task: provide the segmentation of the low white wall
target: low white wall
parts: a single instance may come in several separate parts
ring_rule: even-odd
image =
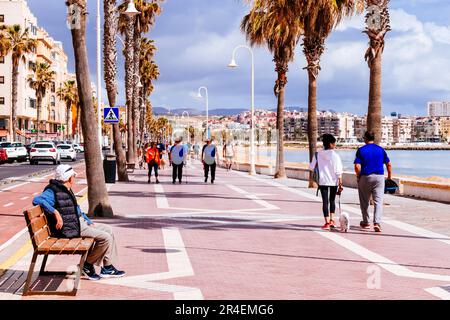
[[[450,203],[450,185],[441,183],[437,183],[403,178],[393,178],[399,186],[398,194],[429,200]],[[288,178],[306,181],[309,181],[309,170],[300,168],[286,166],[286,174]],[[345,187],[353,188],[357,189],[357,182],[356,175],[352,172],[345,172],[343,175],[343,183]],[[275,173],[273,167],[262,165],[256,165],[256,172],[259,174],[268,175],[272,175]],[[247,163],[236,163],[232,166],[234,170],[243,171],[249,171],[251,165]]]

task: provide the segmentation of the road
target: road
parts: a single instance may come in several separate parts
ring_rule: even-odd
[[[56,166],[49,162],[43,162],[36,165],[31,165],[27,162],[19,163],[15,162],[12,164],[6,164],[0,165],[0,181],[10,178],[15,177],[22,177],[31,175],[49,169],[55,168]],[[84,160],[84,156],[82,153],[78,154],[76,163],[69,160],[62,159],[62,163],[71,163],[73,164],[78,163],[82,160]]]

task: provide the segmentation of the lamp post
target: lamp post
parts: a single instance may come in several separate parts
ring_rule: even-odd
[[[209,133],[209,102],[208,91],[207,87],[206,87],[203,86],[198,89],[198,93],[197,97],[199,98],[203,98],[201,92],[202,88],[205,92],[206,104],[206,138],[208,139],[210,138]]]
[[[247,49],[251,55],[251,134],[250,157],[250,169],[249,174],[252,175],[256,174],[255,163],[255,153],[254,146],[255,142],[254,131],[254,127],[255,123],[254,118],[254,55],[252,49],[249,47],[244,45],[240,45],[235,47],[232,54],[232,59],[228,67],[233,68],[239,67],[238,66],[235,59],[237,50],[241,48]]]

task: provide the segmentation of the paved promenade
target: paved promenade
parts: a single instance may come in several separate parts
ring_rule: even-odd
[[[7,236],[1,238],[0,267],[0,299],[193,299],[293,299],[450,299],[450,240],[449,233],[450,205],[387,196],[382,234],[359,230],[360,217],[355,190],[345,189],[342,201],[342,209],[350,214],[352,227],[348,233],[322,231],[321,203],[314,190],[307,190],[305,182],[294,180],[277,180],[264,176],[251,177],[244,173],[218,169],[216,184],[204,183],[200,163],[193,161],[187,168],[187,183],[173,185],[170,178],[171,168],[161,171],[160,184],[147,184],[146,172],[137,170],[131,177],[134,181],[128,184],[119,183],[107,186],[116,217],[95,221],[109,224],[113,227],[119,246],[119,261],[116,266],[128,272],[124,278],[96,281],[82,280],[77,297],[21,297],[21,288],[32,256],[27,233],[16,234],[26,226],[15,214],[9,217],[1,215],[3,225],[14,224]],[[44,287],[65,289],[72,281],[39,277],[35,284],[39,288]],[[72,257],[58,256],[48,261],[50,270],[65,270],[77,260]],[[82,191],[87,185],[79,185],[77,191]]]

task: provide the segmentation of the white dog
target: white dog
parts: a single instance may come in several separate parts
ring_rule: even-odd
[[[350,221],[349,214],[345,212],[341,212],[341,214],[339,218],[340,226],[341,233],[342,232],[348,232],[348,231],[350,228]]]

